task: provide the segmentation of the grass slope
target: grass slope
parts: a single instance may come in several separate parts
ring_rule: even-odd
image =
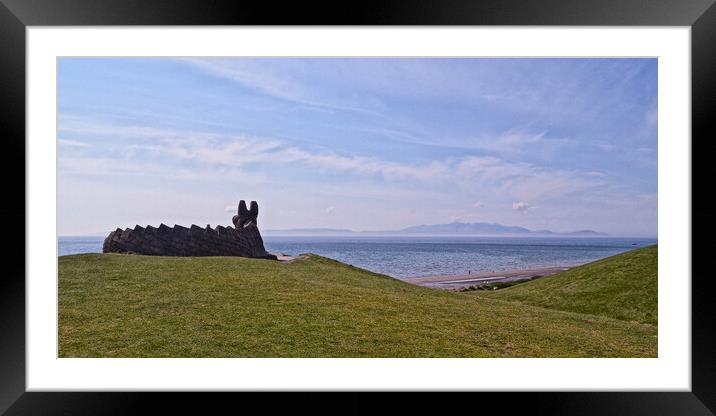
[[[84,254],[59,257],[59,356],[67,357],[636,357],[657,355],[657,328],[652,325],[547,309],[494,299],[415,286],[315,255],[290,263],[253,259],[222,257],[204,258],[158,257],[111,254]]]
[[[518,285],[488,294],[491,298],[521,302],[525,304],[566,311],[605,316],[627,321],[633,321],[657,325],[657,309],[658,247],[654,245],[610,257],[551,276]]]

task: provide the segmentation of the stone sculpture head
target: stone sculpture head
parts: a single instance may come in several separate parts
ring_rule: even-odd
[[[256,201],[251,201],[250,205],[250,209],[248,209],[244,200],[241,200],[238,207],[238,213],[231,219],[237,229],[252,224],[257,225],[258,205]]]

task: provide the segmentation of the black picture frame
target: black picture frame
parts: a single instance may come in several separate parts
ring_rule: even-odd
[[[47,0],[0,0],[0,122],[5,160],[2,165],[3,178],[14,179],[25,173],[25,47],[27,26],[122,25],[525,25],[598,26],[691,26],[692,88],[692,143],[713,138],[716,102],[716,7],[713,0],[540,0],[465,0],[433,1],[336,2],[328,3],[235,1]],[[2,253],[6,268],[0,280],[0,414],[126,414],[151,412],[151,404],[209,413],[228,403],[235,411],[260,402],[264,410],[307,408],[348,413],[373,409],[373,395],[354,393],[333,394],[329,399],[293,395],[283,400],[218,394],[142,393],[33,393],[25,392],[25,223],[43,218],[28,218],[25,209],[25,181],[15,180],[4,183],[3,236],[10,241]],[[416,395],[381,406],[382,410],[428,409],[439,404],[441,412],[450,411],[453,406],[467,404],[481,410],[496,406],[501,413],[524,412],[554,414],[709,415],[716,409],[716,349],[714,324],[711,320],[716,314],[708,287],[710,276],[692,273],[692,388],[690,392],[618,392],[476,393],[467,397],[435,397],[431,395]]]

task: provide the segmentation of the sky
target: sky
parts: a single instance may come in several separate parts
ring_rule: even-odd
[[[91,235],[136,225],[230,225],[240,199],[258,201],[260,229],[329,227],[359,231],[394,230],[414,225],[459,222],[488,222],[561,232],[590,229],[616,236],[657,237],[657,59],[406,58],[60,58],[58,65],[58,235]]]

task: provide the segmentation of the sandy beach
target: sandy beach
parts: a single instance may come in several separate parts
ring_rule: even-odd
[[[404,278],[400,280],[417,285],[447,289],[456,289],[485,283],[513,281],[533,278],[538,276],[542,277],[552,275],[569,269],[570,267],[554,267],[504,271],[500,272],[489,272],[475,273],[456,275],[441,275],[422,277]]]

